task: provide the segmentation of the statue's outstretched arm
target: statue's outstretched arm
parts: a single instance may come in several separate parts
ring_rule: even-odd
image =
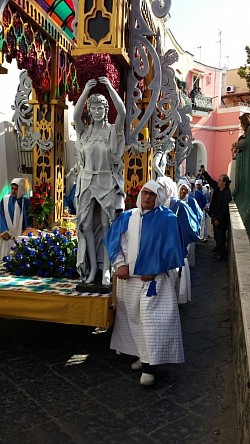
[[[111,98],[116,109],[117,113],[115,124],[117,130],[123,130],[124,125],[125,121],[126,111],[125,106],[122,100],[117,92],[113,87],[110,82],[106,77],[99,77],[98,81],[106,86],[109,92]]]
[[[88,95],[92,88],[96,86],[97,82],[95,79],[90,79],[86,84],[83,91],[76,104],[74,109],[73,118],[77,134],[81,134],[82,133],[84,126],[82,120],[82,116],[85,103],[87,99]]]

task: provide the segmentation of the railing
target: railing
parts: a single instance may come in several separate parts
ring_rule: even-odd
[[[247,133],[246,145],[242,152],[237,153],[236,160],[233,162],[236,162],[235,188],[234,195],[236,204],[246,229],[248,236],[250,236],[250,195],[249,191],[250,187],[250,178],[249,174],[250,168],[250,128]]]
[[[193,110],[196,111],[204,111],[209,113],[209,112],[213,111],[214,108],[212,102],[212,97],[208,97],[204,96],[201,94],[197,94],[194,98],[193,106]]]
[[[194,111],[198,111],[209,112],[213,111],[214,108],[212,103],[212,99],[211,97],[207,97],[200,94],[194,97],[193,105],[192,107]]]

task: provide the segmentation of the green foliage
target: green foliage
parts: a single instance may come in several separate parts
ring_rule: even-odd
[[[54,230],[53,235],[48,233],[46,235],[41,233],[38,237],[34,237],[31,231],[28,235],[29,239],[28,240],[24,238],[20,241],[16,239],[10,255],[3,258],[4,264],[9,273],[19,276],[23,275],[30,276],[37,275],[43,277],[64,277],[73,278],[77,276],[76,266],[77,244],[77,240],[72,238],[70,233],[66,233],[65,236]]]
[[[247,60],[245,65],[240,67],[237,72],[240,77],[240,78],[244,78],[246,81],[247,86],[249,89],[250,91],[250,47],[248,46],[245,47],[245,48],[247,55]]]

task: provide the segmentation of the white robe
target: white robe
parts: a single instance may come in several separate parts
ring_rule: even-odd
[[[0,239],[0,261],[11,252],[11,247],[13,246],[14,242],[14,237],[21,235],[22,231],[23,215],[23,207],[24,203],[22,200],[22,207],[21,209],[17,202],[15,202],[14,212],[14,216],[13,221],[11,219],[9,213],[8,206],[10,195],[6,195],[3,199],[3,204],[5,217],[8,228],[8,232],[13,237],[9,240],[5,240],[1,238]]]
[[[190,270],[188,260],[186,257],[184,260],[184,267],[182,267],[181,276],[178,278],[177,283],[176,289],[178,302],[180,304],[186,304],[186,303],[191,301],[191,285]]]
[[[178,304],[174,286],[174,279],[170,270],[169,277],[167,273],[162,273],[156,276],[156,295],[149,297],[147,293],[150,282],[145,282],[141,280],[140,276],[132,276],[127,280],[117,280],[116,318],[111,340],[111,349],[117,350],[117,353],[123,353],[139,357],[142,362],[154,365],[169,363],[179,363],[184,362],[184,357],[183,346]],[[133,268],[133,255],[135,260],[137,255],[136,249],[138,249],[139,241],[136,237],[135,231],[140,237],[140,223],[137,217],[135,224],[138,226],[133,225],[133,217],[131,216],[127,232],[122,235],[122,243],[120,252],[116,260],[114,265],[118,267],[129,263],[130,274]]]

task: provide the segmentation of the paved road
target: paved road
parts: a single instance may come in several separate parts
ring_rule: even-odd
[[[181,314],[186,360],[185,364],[162,367],[158,371],[157,382],[154,387],[143,387],[139,385],[140,372],[130,371],[131,357],[117,356],[109,348],[110,332],[94,335],[91,328],[17,320],[0,319],[0,391],[1,395],[0,444],[123,444],[177,443],[202,444],[238,444],[236,433],[235,408],[233,394],[233,376],[231,334],[232,309],[227,290],[228,271],[226,263],[214,261],[212,252],[213,240],[197,244],[196,267],[192,276],[192,302],[180,308]]]

